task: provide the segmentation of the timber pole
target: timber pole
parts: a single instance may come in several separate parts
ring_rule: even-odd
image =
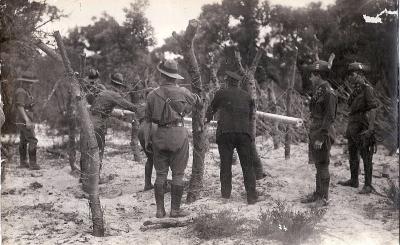
[[[89,159],[88,179],[89,185],[89,205],[91,210],[93,225],[93,235],[100,237],[104,236],[104,227],[103,214],[101,207],[99,196],[99,169],[100,163],[98,146],[95,137],[94,128],[90,118],[89,112],[87,109],[87,103],[80,89],[79,83],[76,77],[74,76],[71,64],[68,58],[60,33],[57,30],[54,34],[62,59],[66,73],[67,79],[71,87],[73,99],[77,104],[78,120],[83,132],[87,134],[87,139]]]

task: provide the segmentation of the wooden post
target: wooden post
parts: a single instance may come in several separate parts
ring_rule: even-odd
[[[76,101],[77,105],[78,119],[82,129],[87,135],[87,143],[89,148],[88,152],[89,156],[88,183],[89,181],[89,205],[91,210],[93,226],[93,235],[101,237],[104,236],[104,228],[103,213],[101,207],[99,196],[99,169],[100,163],[99,154],[99,150],[95,136],[93,125],[90,119],[89,113],[87,109],[87,104],[86,100],[81,92],[78,80],[74,76],[70,61],[69,60],[60,34],[57,30],[54,34],[63,62],[71,89],[72,95]]]
[[[205,156],[208,146],[208,141],[206,132],[207,130],[204,124],[204,121],[206,109],[206,104],[201,107],[194,107],[192,114],[193,152],[193,158],[192,171],[187,198],[187,202],[190,203],[196,201],[200,196],[201,191],[203,187],[204,163]],[[199,22],[196,20],[190,20],[185,32],[182,38],[178,38],[174,31],[173,35],[178,42],[183,53],[184,61],[189,67],[188,71],[191,77],[191,84],[192,92],[196,93],[204,101],[206,101],[206,94],[203,90],[203,84],[201,78],[200,69],[195,54],[193,45],[194,41],[194,38],[199,26]]]
[[[295,56],[292,73],[292,77],[289,81],[289,84],[287,92],[286,103],[286,115],[290,117],[292,116],[292,96],[295,79],[296,66],[297,60],[297,56],[298,50],[296,46],[295,48]],[[292,127],[289,125],[287,125],[287,128],[285,136],[285,150],[284,148],[285,159],[290,159],[290,156],[291,140],[293,132],[292,131]]]

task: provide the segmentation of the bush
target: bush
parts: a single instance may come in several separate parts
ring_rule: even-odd
[[[248,220],[244,218],[237,218],[241,215],[230,210],[224,210],[216,213],[204,213],[195,218],[193,225],[193,229],[195,232],[197,237],[206,240],[218,238],[227,237],[234,235],[239,234],[243,231],[243,224]]]
[[[278,201],[277,200],[276,205],[272,210],[261,210],[259,217],[259,225],[254,231],[256,235],[270,238],[278,240],[286,244],[298,244],[304,241],[309,237],[316,232],[316,225],[322,218],[326,211],[325,209],[316,209],[314,208],[308,211],[295,211],[289,210],[284,202]]]
[[[384,191],[389,199],[391,203],[395,209],[400,209],[400,195],[399,188],[390,178],[388,181],[388,188],[384,188]]]

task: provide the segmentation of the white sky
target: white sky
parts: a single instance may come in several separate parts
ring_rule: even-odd
[[[150,20],[151,24],[154,28],[154,32],[158,47],[163,44],[163,40],[171,35],[173,31],[180,31],[185,29],[189,20],[195,18],[201,13],[201,5],[218,2],[222,0],[149,0],[150,5],[146,11],[146,17]],[[122,22],[124,18],[122,9],[129,6],[129,4],[135,0],[47,0],[48,3],[56,6],[67,14],[69,14],[69,17],[45,26],[45,30],[50,31],[59,30],[62,34],[66,34],[68,30],[77,26],[84,26],[92,23],[91,17],[96,16],[100,16],[104,11],[115,18],[117,21]],[[278,4],[287,5],[295,7],[304,6],[314,0],[270,0],[270,4]],[[324,5],[333,4],[336,0],[320,0]]]

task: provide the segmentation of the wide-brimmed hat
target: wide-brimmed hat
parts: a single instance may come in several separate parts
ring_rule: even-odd
[[[370,66],[368,64],[357,62],[353,62],[348,65],[348,69],[349,73],[351,71],[362,71],[366,72],[370,71]]]
[[[39,81],[35,75],[26,73],[24,74],[23,74],[15,80],[17,80],[18,81],[30,83],[35,83],[39,82]]]
[[[225,74],[234,79],[238,81],[241,81],[242,80],[242,76],[241,76],[235,72],[229,71],[225,71]]]
[[[123,75],[120,73],[113,73],[110,77],[111,81],[116,84],[120,85],[125,86]]]
[[[158,65],[157,67],[158,71],[169,77],[177,79],[183,79],[185,78],[178,74],[178,63],[174,60],[165,60],[165,61],[159,64]]]

